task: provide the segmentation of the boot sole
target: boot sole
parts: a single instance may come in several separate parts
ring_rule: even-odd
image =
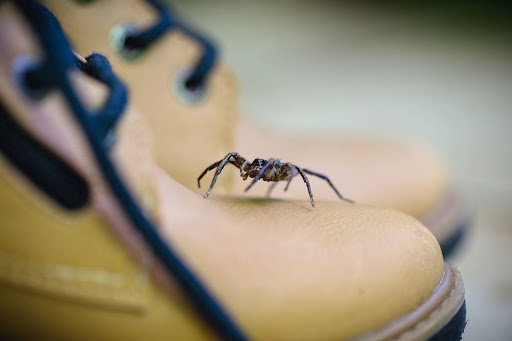
[[[431,295],[423,304],[411,312],[392,321],[384,327],[356,338],[352,341],[381,341],[385,340],[408,341],[445,341],[460,340],[466,324],[465,296],[464,291],[463,281],[459,271],[445,264],[445,268],[443,276],[440,282]]]
[[[442,199],[436,207],[421,220],[423,224],[429,228],[439,242],[444,258],[451,257],[463,242],[471,225],[471,220],[463,203],[459,196],[453,190]]]

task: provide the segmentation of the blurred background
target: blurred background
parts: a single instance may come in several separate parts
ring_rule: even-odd
[[[451,262],[458,266],[464,275],[467,295],[468,323],[463,340],[512,340],[512,29],[512,10],[505,2],[465,2],[361,3],[329,1],[205,1],[177,0],[171,2],[182,16],[215,39],[220,46],[223,57],[237,72],[241,85],[243,114],[255,123],[283,134],[329,135],[346,137],[355,136],[391,136],[414,141],[430,146],[444,157],[453,169],[456,184],[474,210],[474,226],[463,247]]]

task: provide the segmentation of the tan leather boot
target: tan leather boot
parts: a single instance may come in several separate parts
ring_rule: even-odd
[[[285,339],[432,340],[452,340],[461,335],[465,320],[463,281],[458,272],[444,264],[439,245],[431,233],[415,219],[394,211],[337,202],[318,202],[315,210],[305,201],[262,201],[230,198],[207,200],[176,182],[154,163],[150,137],[143,121],[127,103],[125,90],[103,56],[93,55],[84,60],[74,57],[55,21],[43,8],[29,1],[0,3],[0,199],[0,303],[0,332],[3,338],[31,340],[117,340],[136,339],[161,340],[246,339],[281,340]]]
[[[438,157],[425,149],[406,142],[376,140],[354,140],[292,139],[270,133],[244,121],[237,125],[238,92],[233,73],[221,62],[207,72],[199,91],[189,91],[185,85],[187,77],[212,49],[203,37],[179,23],[171,26],[156,38],[147,39],[148,32],[162,25],[166,7],[157,1],[132,0],[98,1],[43,0],[55,13],[74,42],[78,51],[83,54],[98,51],[107,54],[132,90],[134,104],[143,111],[155,136],[158,164],[177,180],[189,188],[197,190],[196,177],[209,163],[219,159],[229,152],[236,151],[250,158],[279,158],[320,172],[329,176],[345,195],[361,203],[400,210],[417,218],[429,227],[440,243],[445,255],[451,252],[461,239],[468,223],[465,210],[457,196],[445,167]],[[215,191],[241,194],[245,185],[234,171],[220,178]],[[330,188],[321,180],[313,179],[312,184],[316,198],[337,199]],[[291,185],[289,192],[275,191],[274,196],[286,198],[306,198],[307,193],[301,184]],[[149,29],[143,42],[127,41],[126,36]],[[268,189],[261,185],[255,187],[248,195],[263,196]]]

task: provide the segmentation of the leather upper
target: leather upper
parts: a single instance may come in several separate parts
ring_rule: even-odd
[[[243,200],[229,197],[206,200],[172,179],[152,161],[151,138],[135,110],[129,109],[118,124],[119,137],[112,151],[115,162],[146,212],[156,220],[160,231],[248,333],[254,339],[346,339],[380,327],[417,307],[430,296],[443,275],[443,260],[439,246],[430,232],[415,219],[394,211],[344,203],[318,201],[316,209],[311,208],[309,201]],[[92,195],[90,206],[78,212],[70,213],[54,204],[0,157],[0,211],[3,223],[0,233],[0,328],[3,335],[29,339],[93,339],[97,340],[152,339],[203,339],[212,337],[211,332],[197,316],[147,247],[135,233],[104,182],[79,129],[74,124],[60,96],[56,92],[40,102],[29,101],[11,83],[10,67],[17,56],[37,52],[23,22],[8,3],[0,6],[0,61],[0,99],[24,128],[83,175],[91,187]],[[73,84],[91,106],[101,102],[105,92],[100,84],[77,73]]]

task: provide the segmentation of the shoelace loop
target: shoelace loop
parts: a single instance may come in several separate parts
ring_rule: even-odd
[[[103,129],[103,135],[105,143],[109,148],[115,141],[114,128],[125,110],[128,100],[128,92],[127,88],[119,79],[112,70],[110,63],[106,57],[97,53],[93,53],[86,57],[86,63],[76,57],[77,66],[83,71],[92,77],[107,85],[110,90],[109,94],[103,106],[96,115],[100,121],[100,125]]]
[[[114,128],[121,117],[126,107],[128,99],[128,91],[126,87],[114,73],[108,60],[105,56],[97,53],[93,53],[85,58],[86,62],[82,61],[79,57],[75,56],[75,63],[78,68],[87,74],[108,86],[110,91],[103,106],[97,112],[92,114],[96,117],[107,148],[112,146],[115,140]],[[30,91],[31,94],[36,94],[36,97],[41,97],[47,92],[58,85],[56,80],[51,75],[52,68],[50,62],[42,62],[27,69],[23,78],[26,86]]]

